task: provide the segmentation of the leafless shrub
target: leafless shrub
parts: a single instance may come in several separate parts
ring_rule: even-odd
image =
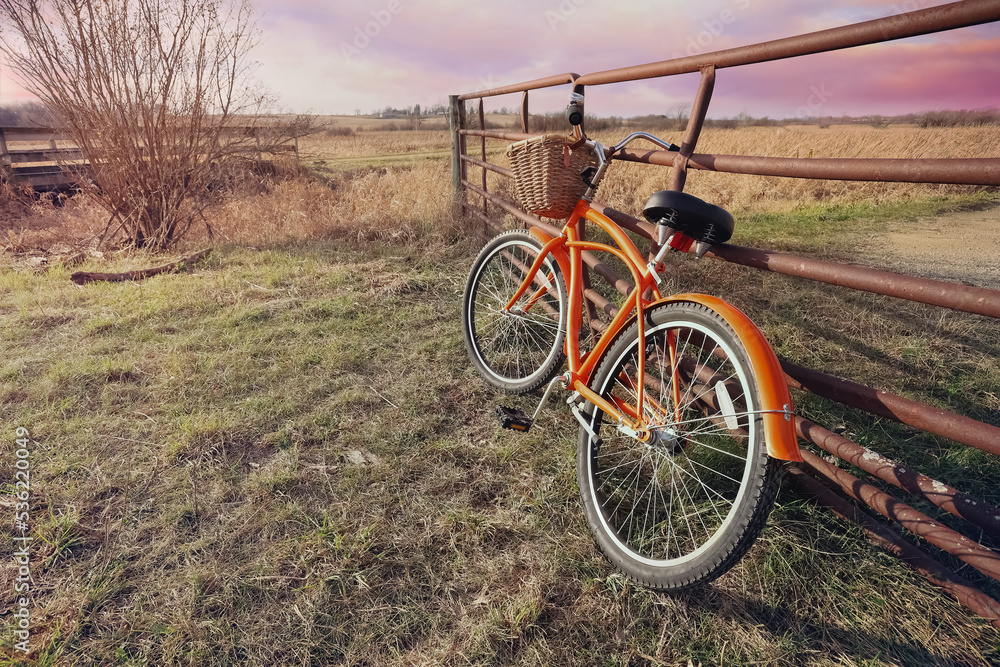
[[[873,115],[869,117],[869,123],[873,128],[878,129],[884,129],[888,127],[891,119],[881,115]]]
[[[985,109],[981,110],[948,110],[930,111],[917,115],[916,122],[922,128],[995,125],[1000,123],[1000,112],[996,109]]]
[[[81,147],[92,165],[92,179],[83,186],[110,215],[105,232],[109,238],[121,231],[128,245],[161,249],[173,245],[187,232],[209,202],[215,173],[227,173],[227,162],[274,151],[289,138],[308,131],[309,120],[288,121],[262,115],[272,101],[250,83],[248,54],[259,38],[250,0],[0,0],[0,21],[3,37],[0,48],[26,87],[67,123],[65,130]]]

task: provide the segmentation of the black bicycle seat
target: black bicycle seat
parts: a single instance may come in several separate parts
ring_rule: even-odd
[[[731,214],[723,208],[706,202],[692,195],[677,191],[666,190],[656,192],[648,199],[643,211],[644,217],[650,222],[656,224],[665,224],[694,239],[712,244],[724,243],[731,237],[734,229],[734,220]]]

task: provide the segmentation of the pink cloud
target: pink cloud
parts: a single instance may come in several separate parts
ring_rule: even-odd
[[[507,0],[503,3],[465,0],[261,0],[263,42],[255,55],[260,64],[258,75],[289,110],[342,113],[400,105],[445,103],[448,94],[466,92],[572,71],[584,73],[750,44],[940,4],[944,0],[839,0],[833,4],[808,0],[705,0],[697,4],[639,0],[615,4],[581,0]],[[728,117],[743,111],[756,115],[792,116],[824,96],[819,113],[893,113],[937,107],[1000,106],[1000,23],[900,42],[753,66],[720,70],[711,115]],[[588,94],[588,108],[595,113],[623,115],[666,112],[679,103],[689,103],[697,85],[697,75],[592,88]],[[564,107],[567,89],[532,92],[532,109],[553,110]],[[519,95],[489,100],[489,106],[517,106]],[[5,100],[13,89],[4,79],[0,84]]]
[[[894,114],[942,108],[967,108],[1000,107],[1000,40],[977,40],[966,42],[920,43],[893,43],[719,71],[713,108],[719,115],[730,115],[733,110],[745,110],[753,115],[770,115],[774,117],[879,113]]]
[[[19,84],[15,79],[10,77],[6,71],[0,71],[0,105],[17,104],[36,100],[35,96],[25,90]]]

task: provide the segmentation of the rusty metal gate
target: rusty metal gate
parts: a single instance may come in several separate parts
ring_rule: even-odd
[[[954,159],[879,159],[787,158],[700,154],[694,152],[712,96],[717,70],[871,44],[1000,21],[1000,4],[995,0],[968,0],[861,23],[727,50],[582,75],[571,73],[451,97],[452,165],[454,191],[464,210],[497,231],[503,228],[491,215],[510,215],[525,226],[535,225],[558,235],[559,230],[522,210],[515,202],[487,189],[487,170],[510,179],[512,171],[487,161],[486,139],[510,142],[537,136],[529,132],[528,91],[569,84],[581,92],[586,87],[697,72],[702,75],[679,152],[624,149],[613,158],[672,168],[670,189],[683,190],[688,169],[768,176],[840,180],[1000,186],[1000,158]],[[801,491],[861,526],[877,543],[894,553],[971,610],[1000,627],[1000,603],[970,581],[904,539],[896,529],[845,499],[844,495],[857,500],[924,541],[945,551],[989,578],[1000,582],[1000,552],[990,547],[1000,544],[1000,509],[912,470],[799,416],[795,418],[799,437],[906,493],[963,519],[962,532],[952,529],[819,456],[803,449],[805,464],[790,468],[790,476]],[[707,257],[752,268],[994,318],[1000,318],[1000,291],[781,253],[723,244],[714,247]],[[1000,427],[781,360],[789,386],[1000,457]],[[521,92],[521,133],[485,129],[483,98]],[[656,253],[654,226],[623,213],[595,204],[606,216],[651,242],[651,253]],[[585,267],[625,295],[633,286],[593,255],[584,252]],[[589,274],[584,282],[590,323],[599,332],[602,326],[596,312],[615,313],[614,305],[591,286]],[[478,129],[471,129],[465,102],[478,99]],[[469,154],[469,138],[479,138],[479,157]],[[470,165],[482,172],[474,183],[468,173]]]

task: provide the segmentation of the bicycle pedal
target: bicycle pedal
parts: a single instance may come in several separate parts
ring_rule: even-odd
[[[496,410],[496,414],[502,428],[524,432],[528,432],[533,422],[533,419],[520,410],[503,406],[498,406]]]

